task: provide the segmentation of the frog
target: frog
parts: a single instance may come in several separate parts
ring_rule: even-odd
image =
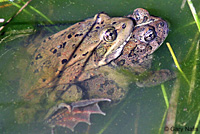
[[[25,101],[27,101],[24,107],[17,109],[16,115],[21,122],[28,122],[34,118],[36,113],[43,113],[38,117],[39,119],[43,118],[51,127],[60,126],[69,128],[73,131],[75,126],[80,122],[85,122],[90,124],[90,114],[101,114],[106,115],[101,110],[98,104],[100,101],[116,104],[122,100],[126,95],[128,91],[128,86],[130,82],[130,78],[128,78],[118,70],[122,68],[138,76],[149,70],[151,66],[152,55],[161,45],[166,38],[169,30],[167,22],[159,17],[151,16],[147,10],[140,8],[134,10],[133,14],[122,17],[109,17],[107,14],[103,13],[96,14],[94,18],[90,18],[75,24],[61,31],[42,40],[42,42],[32,43],[28,46],[27,51],[31,55],[31,59],[27,66],[23,77],[20,81],[21,88],[18,92],[19,96]],[[147,87],[156,85],[176,77],[172,71],[165,69],[148,73],[141,79],[136,79],[136,84],[140,87]]]

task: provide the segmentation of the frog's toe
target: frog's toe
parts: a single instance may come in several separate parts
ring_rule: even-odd
[[[103,101],[112,101],[109,99],[101,98],[99,99],[95,99],[83,100],[71,103],[72,104],[68,105],[64,103],[62,103],[57,106],[57,110],[55,111],[45,119],[47,123],[54,127],[55,126],[59,126],[66,127],[74,131],[74,127],[80,122],[84,122],[90,125],[90,114],[100,114],[105,115],[105,113],[101,111],[100,106],[99,108],[98,102]]]

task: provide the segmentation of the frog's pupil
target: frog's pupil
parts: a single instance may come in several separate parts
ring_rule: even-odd
[[[150,29],[145,33],[144,40],[148,42],[149,42],[153,40],[156,36],[156,34],[154,30],[155,29]]]
[[[105,32],[104,39],[104,40],[109,42],[110,41],[114,41],[116,39],[117,35],[117,33],[115,29],[109,29]]]

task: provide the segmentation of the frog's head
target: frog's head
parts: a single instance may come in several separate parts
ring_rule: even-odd
[[[136,21],[136,25],[132,33],[132,35],[130,39],[125,46],[123,50],[122,55],[115,60],[115,63],[117,63],[117,65],[130,67],[131,66],[135,66],[137,63],[138,65],[145,61],[149,60],[149,59],[154,51],[158,49],[166,38],[168,34],[168,27],[167,22],[158,17],[148,16],[147,17],[148,14],[147,13],[143,13],[141,16],[138,13],[137,16],[139,16]],[[134,21],[136,18],[135,19],[135,14],[137,13],[133,13],[133,15],[128,16],[131,17]],[[141,22],[138,18],[144,19],[142,24]],[[144,14],[146,17],[142,17]],[[147,11],[143,9],[142,11]],[[137,10],[136,10],[137,12],[139,11]]]
[[[96,49],[94,53],[95,61],[96,62],[98,66],[104,65],[108,63],[112,60],[117,58],[121,53],[123,49],[123,48],[130,38],[131,35],[133,30],[134,26],[133,20],[126,17],[116,17],[112,18],[107,15],[103,13],[102,13],[95,15],[96,24],[95,22],[94,28],[98,29],[98,37],[100,40],[99,44]]]
[[[160,47],[163,42],[166,38],[169,30],[167,22],[162,19],[159,17],[150,16],[148,11],[144,9],[140,8],[136,8],[138,9],[135,9],[132,15],[129,15],[127,16],[134,20],[135,24],[136,22],[135,28],[132,34],[132,40],[133,40],[137,43],[134,45],[134,49],[139,49],[137,50],[139,51],[144,51],[145,49],[145,53],[149,55],[150,54],[151,54]],[[135,47],[136,45],[136,48]]]

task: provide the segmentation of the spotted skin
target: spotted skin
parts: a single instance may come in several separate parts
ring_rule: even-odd
[[[118,72],[119,68],[123,68],[128,70],[137,76],[147,71],[151,67],[152,53],[159,48],[167,36],[168,34],[168,26],[166,21],[158,17],[150,16],[148,11],[144,9],[138,8],[132,14],[125,17],[116,17],[112,18],[103,13],[98,13],[95,17],[75,24],[66,29],[46,38],[40,43],[34,43],[27,49],[33,56],[25,72],[24,76],[31,76],[22,78],[21,83],[21,90],[17,93],[25,100],[29,100],[28,106],[21,110],[26,111],[26,109],[31,117],[29,108],[34,109],[34,113],[48,110],[51,107],[60,103],[73,102],[78,102],[82,99],[89,99],[108,98],[114,103],[121,101],[127,93],[130,79]],[[151,86],[159,84],[174,77],[173,72],[163,69],[164,70],[151,72],[148,73],[149,77],[144,77],[147,79],[141,80],[136,78],[135,81],[138,86]],[[63,113],[57,112],[54,117],[58,116],[62,123],[62,126],[67,126],[67,124],[63,124],[62,119]],[[54,126],[59,125],[56,120],[55,123],[49,123]],[[47,118],[51,121],[51,116]]]

